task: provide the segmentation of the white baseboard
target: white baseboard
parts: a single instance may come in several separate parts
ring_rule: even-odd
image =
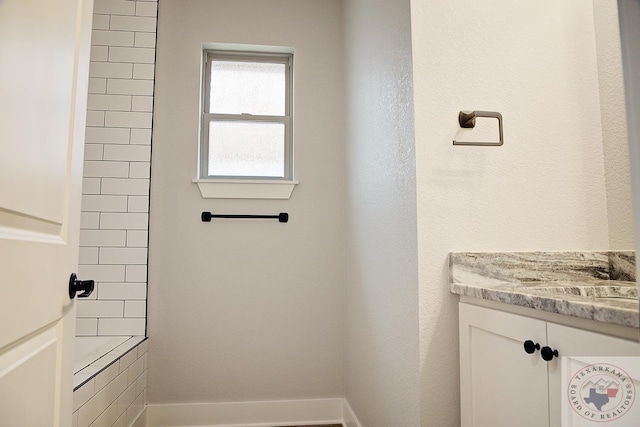
[[[146,427],[233,427],[248,426],[255,427],[330,424],[343,424],[345,419],[345,408],[349,413],[349,427],[361,427],[350,408],[343,398],[332,398],[330,399],[320,399],[273,401],[241,402],[214,403],[178,404],[151,404],[147,406],[143,414],[146,418]]]

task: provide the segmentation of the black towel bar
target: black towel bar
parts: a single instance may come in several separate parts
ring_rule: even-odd
[[[277,215],[242,215],[220,214],[213,214],[210,212],[202,212],[201,217],[202,222],[211,222],[211,218],[224,218],[247,219],[278,219],[279,222],[283,223],[287,223],[289,218],[288,213],[281,213]]]

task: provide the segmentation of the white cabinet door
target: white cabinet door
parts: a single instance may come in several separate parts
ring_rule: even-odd
[[[0,0],[0,425],[21,427],[66,426],[71,424],[72,363],[75,308],[68,296],[68,278],[77,267],[83,146],[89,59],[92,0]]]
[[[640,343],[552,323],[547,323],[547,333],[549,346],[558,350],[558,357],[600,357],[623,356],[640,356]],[[562,402],[566,397],[566,391],[562,389],[562,376],[560,360],[554,359],[549,365],[549,393],[550,427],[561,427],[561,414]]]
[[[523,342],[530,339],[541,346],[546,345],[546,327],[545,322],[520,316],[461,303],[460,308],[461,415],[463,427],[542,427],[548,425],[547,376],[547,363],[540,357],[539,350],[530,355],[524,351]]]

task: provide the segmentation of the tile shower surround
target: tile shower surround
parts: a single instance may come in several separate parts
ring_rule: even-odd
[[[96,280],[96,289],[91,297],[77,301],[77,336],[132,335],[145,335],[146,316],[148,216],[150,171],[150,156],[154,79],[157,1],[131,0],[95,0],[93,20],[85,152],[80,241],[79,278]]]
[[[148,341],[144,340],[129,350],[121,350],[120,347],[125,348],[126,343],[84,369],[80,372],[87,372],[90,378],[74,389],[73,396],[73,406],[72,427],[130,427],[142,412],[146,403],[147,365],[147,351]]]

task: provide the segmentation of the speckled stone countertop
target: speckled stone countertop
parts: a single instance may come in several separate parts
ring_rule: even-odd
[[[522,252],[500,253],[451,253],[449,257],[450,289],[451,293],[532,308],[565,315],[636,328],[640,328],[640,320],[635,268],[635,252],[606,252]]]

